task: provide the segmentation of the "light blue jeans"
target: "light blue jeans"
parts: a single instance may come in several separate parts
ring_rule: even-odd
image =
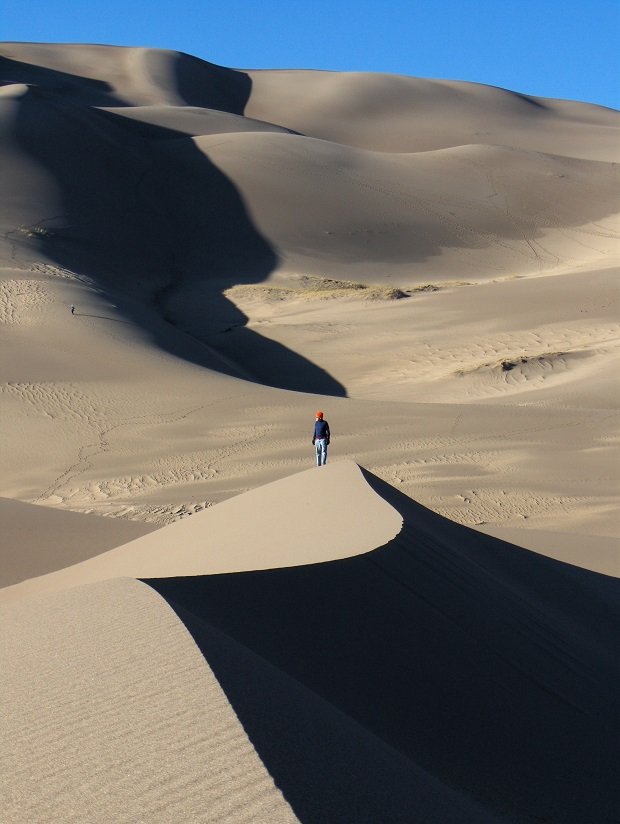
[[[316,439],[315,444],[317,462],[317,466],[325,465],[327,456],[327,439]]]

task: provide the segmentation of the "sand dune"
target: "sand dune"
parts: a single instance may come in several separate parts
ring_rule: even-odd
[[[91,106],[195,106],[238,114],[330,141],[381,151],[416,152],[469,144],[488,143],[590,159],[613,160],[618,159],[617,112],[596,105],[531,97],[514,91],[465,82],[362,73],[226,69],[185,54],[153,49],[25,43],[3,43],[2,48],[4,81],[45,86],[60,96]]]
[[[106,107],[106,111],[142,123],[149,124],[184,135],[195,137],[216,134],[227,134],[241,132],[258,132],[291,133],[291,130],[245,116],[215,109],[207,109],[194,106],[150,105],[152,106]],[[146,128],[144,133],[147,137],[150,133]]]
[[[242,113],[251,83],[245,73],[215,65],[186,54],[170,51],[145,48],[127,48],[93,45],[63,45],[31,43],[2,43],[3,81],[22,82],[34,86],[43,86],[53,94],[79,104],[98,106],[186,105]]]
[[[527,96],[518,92],[479,84],[378,74],[298,71],[248,71],[253,86],[246,111],[249,116],[284,125],[307,135],[359,147],[392,152],[418,152],[463,145],[485,143],[592,159],[613,160],[618,159],[617,112],[599,106]]]
[[[0,492],[4,703],[2,747],[7,821],[305,821],[310,822],[612,822],[614,805],[612,704],[619,680],[613,650],[618,624],[618,408],[619,112],[583,103],[543,99],[479,84],[355,73],[230,69],[172,51],[101,46],[1,43],[0,155],[4,173],[0,204]],[[328,466],[317,471],[310,439],[315,409],[324,409],[333,433]]]
[[[11,702],[20,701],[19,711],[6,720],[2,740],[23,754],[12,772],[11,821],[18,820],[26,791],[31,821],[80,818],[79,787],[97,787],[98,811],[81,820],[110,820],[126,802],[127,785],[138,781],[130,802],[154,811],[204,808],[203,820],[225,820],[226,807],[242,821],[293,820],[261,765],[261,761],[300,820],[415,821],[422,814],[435,821],[525,821],[534,816],[580,823],[586,814],[612,821],[615,735],[608,725],[618,677],[614,656],[618,583],[613,579],[553,561],[457,525],[424,509],[373,476],[350,465],[334,464],[252,492],[99,557],[113,575],[140,564],[165,571],[167,577],[147,582],[170,603],[206,658],[206,664],[163,604],[125,577],[82,586],[95,559],[76,566],[59,592],[3,605],[6,662],[16,661],[18,648],[30,649],[17,666],[3,667]],[[329,497],[348,488],[347,514],[339,520],[327,507],[324,519],[334,530],[322,545],[311,530],[318,482]],[[212,575],[228,557],[233,569],[249,563],[238,552],[252,534],[259,536],[255,549],[267,565],[291,564],[291,545],[301,548],[294,567]],[[348,555],[355,546],[360,555],[312,564],[322,553]],[[53,773],[41,767],[57,749],[62,753]],[[47,674],[35,687],[31,674],[41,666]],[[64,638],[62,656],[55,652],[50,638]],[[19,684],[30,683],[28,701],[20,700]],[[31,786],[33,765],[44,782]],[[71,688],[67,682],[77,667],[81,677]],[[239,720],[253,744],[244,743]],[[183,758],[172,757],[183,741]]]
[[[389,300],[365,299],[367,290],[333,291],[331,301],[314,299],[314,292],[303,289],[276,290],[274,299],[265,293],[271,287],[239,287],[226,293],[249,318],[249,327],[283,345],[298,347],[316,362],[330,361],[332,373],[355,398],[468,403],[485,402],[504,403],[525,402],[616,409],[620,399],[613,376],[617,368],[619,334],[617,269],[611,268],[528,278],[498,278],[491,282],[434,283],[426,288],[408,290],[399,301]],[[236,357],[251,371],[259,371],[266,382],[276,379],[268,364],[261,363],[251,349],[243,347],[240,334],[235,329],[217,342],[223,352]],[[346,330],[351,349],[335,347],[332,332],[338,325]],[[434,321],[438,317],[450,317],[449,334]]]
[[[277,273],[336,277],[370,284],[389,282],[404,289],[434,280],[462,280],[559,272],[568,267],[597,266],[618,250],[617,225],[610,217],[619,210],[618,179],[610,164],[563,158],[488,146],[471,146],[412,155],[370,153],[299,136],[247,133],[196,138],[195,145],[223,171],[241,193],[255,226],[278,254]],[[187,294],[182,283],[165,304],[179,325],[191,315],[191,299],[201,298],[201,292]],[[190,331],[199,333],[199,316]],[[205,284],[196,285],[204,294]]]

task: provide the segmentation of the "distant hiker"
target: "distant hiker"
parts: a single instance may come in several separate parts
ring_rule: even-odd
[[[316,416],[312,443],[315,447],[316,453],[317,466],[325,465],[327,456],[327,448],[330,442],[330,430],[328,422],[324,418],[323,411],[317,411]]]
[[[70,310],[72,315],[76,314],[75,313],[75,306],[73,305],[71,305]]]

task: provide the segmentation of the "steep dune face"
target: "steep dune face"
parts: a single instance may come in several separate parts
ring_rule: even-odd
[[[403,516],[403,529],[381,549],[352,558],[298,568],[196,578],[169,578],[148,582],[169,601],[204,653],[270,771],[302,821],[345,820],[351,803],[344,788],[363,787],[353,821],[381,821],[386,784],[398,783],[397,806],[403,802],[401,776],[408,773],[410,815],[399,805],[389,820],[416,821],[421,807],[432,820],[451,820],[462,807],[463,820],[555,820],[580,824],[587,818],[611,822],[617,789],[612,776],[618,744],[609,726],[619,675],[613,644],[620,617],[616,580],[558,563],[455,525],[424,509],[366,472],[368,484]],[[442,819],[430,801],[437,788],[430,776],[453,790],[443,795],[448,818]],[[489,812],[477,818],[462,798],[484,804]],[[295,742],[312,728],[312,744],[300,754]],[[338,767],[328,771],[321,766],[325,758]],[[265,705],[265,693],[278,699]]]
[[[6,206],[4,226],[11,258],[30,260],[42,257],[92,278],[101,287],[131,294],[151,295],[199,269],[201,275],[227,277],[234,263],[251,262],[253,278],[260,280],[273,268],[275,256],[251,225],[234,187],[184,134],[158,126],[143,124],[89,107],[58,102],[49,90],[36,88],[17,100],[3,101],[8,149],[19,152],[27,175],[31,168],[36,178],[30,194],[22,191],[20,169],[12,169],[4,195]],[[15,215],[14,204],[21,210]]]
[[[3,250],[5,265],[11,261],[22,261],[26,264],[43,259],[92,279],[99,287],[135,290],[135,282],[150,275],[150,290],[157,289],[164,280],[161,261],[167,258],[167,228],[161,212],[141,190],[141,182],[151,168],[143,142],[115,124],[111,118],[88,106],[59,103],[47,89],[34,88],[17,101],[2,102],[6,140],[13,151],[19,153],[21,167],[10,166],[3,198],[5,205],[3,224],[5,242]],[[25,176],[32,186],[24,192],[20,185]]]

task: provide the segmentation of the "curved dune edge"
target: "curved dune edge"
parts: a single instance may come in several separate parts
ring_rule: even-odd
[[[2,665],[0,669],[3,713],[0,746],[3,795],[2,821],[6,824],[61,822],[71,824],[147,821],[151,824],[176,822],[286,823],[298,821],[263,766],[208,665],[171,609],[149,588],[136,580],[121,579],[103,582],[0,608]]]
[[[250,491],[95,557],[46,575],[24,581],[0,591],[0,602],[54,591],[116,577],[152,578],[201,575],[300,565],[332,560],[370,551],[388,542],[401,529],[402,519],[396,510],[370,488],[354,461],[341,461],[321,468],[315,468]]]
[[[403,527],[393,539],[374,551],[326,563],[226,575],[147,580],[173,607],[200,647],[275,782],[302,821],[349,820],[365,824],[381,821],[558,821],[581,824],[586,820],[611,821],[617,798],[613,771],[619,752],[611,720],[620,683],[615,629],[620,623],[620,585],[618,580],[549,559],[446,520],[413,501],[365,471],[369,485],[404,517]]]

